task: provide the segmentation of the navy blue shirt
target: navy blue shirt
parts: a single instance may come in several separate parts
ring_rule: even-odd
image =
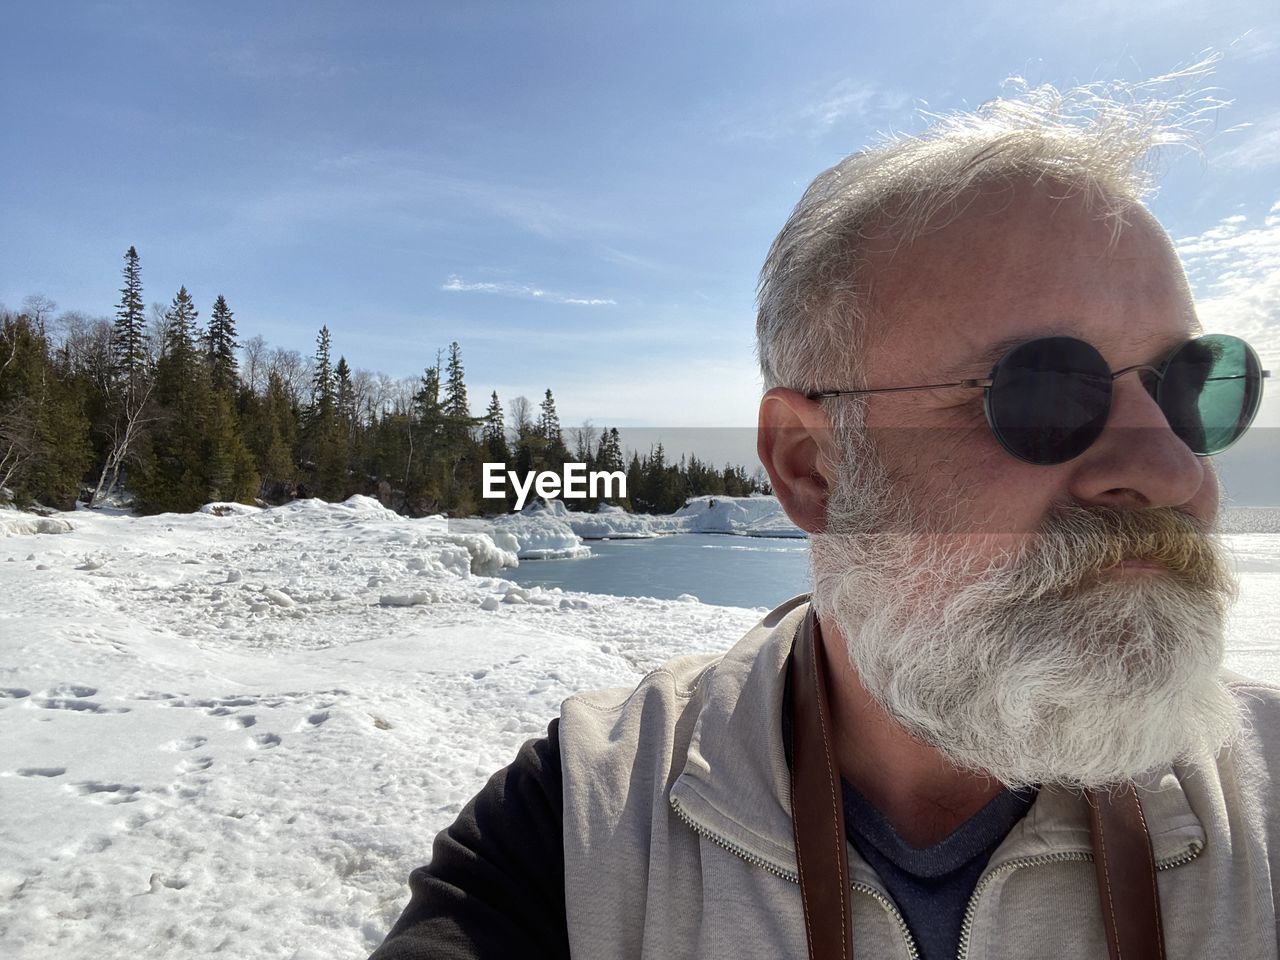
[[[1002,791],[977,813],[940,842],[924,848],[913,847],[900,836],[886,817],[849,783],[842,781],[847,836],[859,853],[876,872],[909,926],[923,960],[949,960],[957,955],[961,929],[968,901],[993,852],[1034,801],[1035,791]]]

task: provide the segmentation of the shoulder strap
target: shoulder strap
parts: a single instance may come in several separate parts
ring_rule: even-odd
[[[828,703],[825,665],[816,618],[811,607],[798,631],[791,656],[792,763],[791,794],[794,839],[810,960],[852,960],[851,914],[843,805]],[[1085,795],[1089,805],[1096,872],[1110,960],[1164,960],[1163,941],[1153,853],[1143,814],[1132,783],[1108,792],[1090,791]]]
[[[1086,798],[1089,808],[1092,844],[1100,899],[1111,960],[1160,960],[1164,957],[1163,936],[1153,852],[1144,816],[1133,784],[1127,783],[1110,791],[1087,791]]]
[[[791,787],[793,830],[810,960],[851,960],[851,943],[848,870],[842,792],[835,759],[828,703],[824,659],[816,637],[816,619],[811,607],[799,630],[791,656],[792,692],[793,765]]]

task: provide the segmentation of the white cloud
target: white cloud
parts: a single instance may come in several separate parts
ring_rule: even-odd
[[[441,287],[442,291],[457,292],[476,292],[525,299],[539,300],[552,303],[585,306],[609,306],[616,305],[617,301],[611,298],[595,298],[561,294],[535,286],[508,282],[467,282],[457,275],[451,275]]]
[[[1273,31],[1265,31],[1254,28],[1248,31],[1239,38],[1231,43],[1228,48],[1229,55],[1244,62],[1255,62],[1267,59],[1275,53],[1280,46]]]
[[[1236,129],[1247,130],[1245,141],[1211,158],[1214,165],[1237,169],[1260,170],[1280,163],[1280,114],[1276,114],[1256,124],[1250,124]]]
[[[798,136],[821,137],[845,121],[862,120],[874,115],[890,114],[906,107],[910,101],[904,93],[880,88],[868,81],[844,78],[823,89],[813,88],[786,101],[776,100],[754,105],[748,113],[737,113],[721,121],[721,127],[727,139],[773,140]]]
[[[1259,353],[1265,366],[1275,372],[1264,395],[1264,405],[1258,421],[1269,426],[1280,425],[1280,403],[1275,376],[1280,376],[1280,202],[1275,202],[1258,224],[1256,217],[1230,216],[1202,233],[1175,242],[1197,297],[1197,309],[1205,331],[1233,334],[1247,340]]]

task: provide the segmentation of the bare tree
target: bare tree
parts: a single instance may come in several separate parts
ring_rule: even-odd
[[[300,352],[277,347],[271,350],[268,356],[268,373],[274,373],[280,378],[293,404],[300,406],[309,400],[312,374],[310,363]]]
[[[509,417],[509,422],[508,426],[510,437],[513,443],[518,442],[520,438],[533,429],[532,402],[526,397],[521,395],[511,398],[508,403]]]
[[[375,382],[371,389],[372,399],[371,401],[379,416],[391,411],[397,389],[397,379],[385,373],[379,372],[375,374]]]
[[[109,427],[109,446],[103,469],[89,503],[90,507],[97,506],[102,497],[110,493],[117,485],[121,468],[127,462],[135,447],[137,441],[150,420],[142,417],[154,388],[154,379],[136,386],[125,386],[118,395],[119,408]]]
[[[568,440],[572,442],[575,459],[579,462],[585,463],[592,458],[592,446],[596,438],[596,431],[589,419],[583,421],[582,426],[570,428]]]
[[[47,322],[52,318],[57,305],[54,301],[42,294],[34,294],[23,298],[23,313],[31,319],[38,335],[44,338]]]
[[[93,318],[77,312],[68,312],[61,315],[58,322],[63,328],[61,349],[64,363],[68,371],[86,375],[104,391],[112,378],[112,320],[103,317]]]
[[[164,354],[165,346],[169,335],[171,323],[168,306],[159,302],[153,302],[149,308],[150,317],[147,325],[145,347],[152,368]]]
[[[352,372],[350,379],[352,395],[352,405],[357,422],[361,424],[370,424],[374,418],[373,395],[376,385],[375,374],[365,369],[357,369]]]
[[[261,394],[265,392],[268,373],[268,347],[265,338],[260,335],[256,335],[241,343],[243,358],[241,371],[244,382],[252,393]]]
[[[413,397],[420,385],[420,378],[410,376],[401,378],[390,383],[389,402],[393,412],[399,415],[409,415],[413,408]]]

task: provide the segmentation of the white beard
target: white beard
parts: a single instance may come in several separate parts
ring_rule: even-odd
[[[878,467],[867,477],[865,452],[859,479],[845,471],[829,506],[827,531],[811,538],[815,608],[824,622],[839,629],[861,683],[877,703],[915,739],[938,750],[957,768],[986,773],[1011,788],[1050,783],[1086,789],[1131,780],[1170,763],[1216,751],[1240,729],[1239,710],[1217,675],[1224,655],[1224,621],[1236,587],[1220,546],[1188,517],[1173,510],[1116,511],[1067,508],[1051,513],[1041,530],[987,561],[977,561],[974,548],[985,536],[922,533],[902,502],[884,496],[892,487]],[[1159,559],[1170,571],[1130,576],[1101,572],[1126,556]]]

